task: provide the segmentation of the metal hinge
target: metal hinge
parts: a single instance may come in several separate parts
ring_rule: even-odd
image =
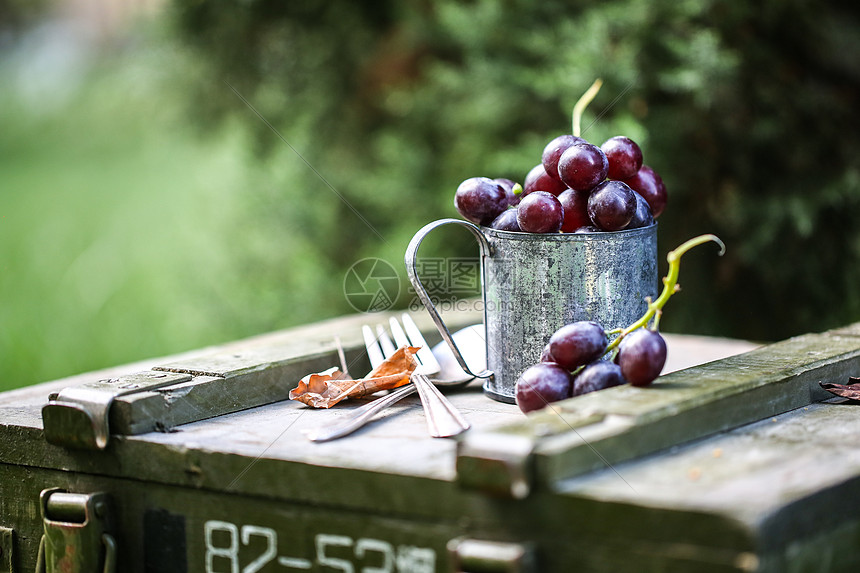
[[[40,544],[35,573],[112,573],[116,572],[117,547],[115,539],[110,532],[112,518],[109,497],[105,493],[83,494],[70,493],[58,488],[52,488],[41,491],[40,500],[44,531]]]
[[[109,417],[111,405],[116,398],[132,394],[156,389],[190,380],[191,375],[154,371],[150,371],[101,380],[67,388],[56,394],[51,395],[48,403],[42,409],[43,424],[46,439],[49,443],[66,447],[81,449],[106,449],[110,438]]]
[[[536,571],[535,556],[532,547],[528,544],[514,543],[482,540],[463,538],[451,539],[447,546],[453,569],[456,573],[531,573]]]

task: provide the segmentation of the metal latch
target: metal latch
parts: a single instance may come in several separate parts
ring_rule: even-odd
[[[13,550],[14,545],[13,543],[14,529],[0,526],[0,573],[14,573],[13,569],[14,565]]]
[[[48,404],[43,407],[42,414],[45,437],[49,443],[66,447],[84,449],[103,449],[107,447],[110,436],[109,423],[110,408],[115,398],[135,393],[156,389],[190,380],[191,375],[156,371],[150,371],[101,380],[67,388],[51,396]]]
[[[40,500],[44,531],[40,544],[35,573],[112,573],[116,572],[117,544],[110,530],[112,518],[109,498],[106,493],[83,494],[69,493],[57,487],[41,491]]]
[[[533,548],[528,544],[503,542],[462,538],[455,538],[448,542],[447,547],[453,570],[458,573],[531,573],[537,570]]]

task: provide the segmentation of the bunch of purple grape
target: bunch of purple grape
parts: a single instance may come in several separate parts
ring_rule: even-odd
[[[542,155],[542,161],[527,174],[522,187],[510,180],[473,177],[462,182],[455,193],[455,206],[462,216],[473,223],[501,230],[536,233],[617,231],[648,226],[663,212],[667,202],[667,191],[662,179],[651,167],[644,165],[642,151],[635,142],[624,136],[611,137],[599,147],[573,135],[560,135],[547,144]]]
[[[622,339],[617,352],[611,346],[607,332],[600,324],[590,321],[580,321],[563,326],[552,335],[544,350],[539,363],[528,368],[520,376],[516,384],[515,393],[517,405],[525,413],[540,409],[552,402],[627,383],[637,386],[649,386],[659,375],[665,363],[667,351],[665,340],[657,331],[644,327],[634,330]]]

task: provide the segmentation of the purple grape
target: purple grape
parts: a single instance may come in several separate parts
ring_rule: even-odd
[[[571,135],[561,135],[549,142],[546,146],[542,154],[542,163],[547,174],[552,178],[560,182],[562,181],[558,173],[558,166],[559,160],[564,151],[573,145],[580,143],[587,143],[585,139]]]
[[[664,339],[658,332],[645,328],[641,328],[631,333],[622,340],[617,358],[618,364],[625,379],[635,386],[646,386],[652,383],[660,374],[665,364],[667,353],[667,347]]]
[[[639,194],[634,191],[637,203],[634,215],[629,224],[624,228],[629,229],[641,228],[649,226],[654,223],[654,219],[652,215],[651,210],[646,200]]]
[[[551,233],[558,232],[562,225],[564,213],[562,205],[556,196],[544,191],[535,191],[524,197],[517,208],[517,221],[522,231],[534,233]]]
[[[664,210],[668,199],[666,187],[661,178],[650,166],[643,165],[635,175],[625,180],[624,182],[643,197],[648,203],[651,208],[652,214],[656,220]]]
[[[509,179],[503,178],[497,178],[492,180],[501,186],[504,190],[506,194],[508,201],[508,205],[515,206],[520,202],[521,196],[514,193],[515,182]]]
[[[639,146],[629,138],[622,136],[615,136],[604,142],[601,148],[607,158],[609,165],[607,176],[611,179],[623,180],[634,176],[642,166],[643,158],[642,152]]]
[[[580,227],[591,224],[587,211],[587,207],[589,194],[587,191],[580,191],[569,189],[559,194],[558,198],[563,208],[564,212],[563,223],[561,229],[562,232],[573,232]]]
[[[499,215],[490,225],[491,228],[499,230],[520,232],[521,230],[517,221],[517,208],[508,208]]]
[[[513,192],[513,188],[515,185],[515,181],[505,178],[496,178],[492,181],[499,185],[507,192]]]
[[[599,360],[589,364],[574,377],[572,395],[576,396],[603,389],[624,384],[625,380],[622,374],[621,369],[617,364],[604,360]]]
[[[589,191],[606,178],[608,171],[608,161],[606,156],[600,148],[590,143],[577,143],[566,149],[559,159],[558,170],[561,181],[570,188],[582,191]]]
[[[605,231],[615,231],[623,229],[629,224],[636,211],[636,200],[634,191],[621,181],[610,180],[599,185],[590,195],[587,208],[589,216],[594,225]]]
[[[550,352],[556,363],[570,371],[600,358],[607,347],[608,339],[603,327],[598,323],[591,321],[578,321],[564,326],[559,329],[550,337],[549,344]]]
[[[542,164],[538,164],[528,173],[524,181],[523,187],[524,189],[522,195],[523,197],[535,191],[545,191],[556,196],[568,188],[561,181],[551,178],[547,173]]]
[[[571,397],[571,380],[569,372],[556,364],[550,363],[538,363],[525,370],[516,382],[515,391],[516,402],[522,412],[526,413],[543,408],[549,403]]]
[[[508,200],[504,189],[492,180],[485,177],[474,177],[465,180],[459,186],[455,195],[455,206],[462,216],[471,222],[485,226],[492,222],[508,205]]]

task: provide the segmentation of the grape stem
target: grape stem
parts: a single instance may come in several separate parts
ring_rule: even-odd
[[[598,78],[579,99],[574,106],[572,116],[572,134],[577,137],[581,137],[581,118],[585,109],[598,93],[602,85],[602,79]]]
[[[648,300],[648,308],[641,318],[624,329],[609,344],[606,349],[606,353],[613,351],[620,343],[624,337],[639,328],[644,327],[654,318],[656,330],[663,307],[672,295],[680,290],[678,283],[681,257],[692,248],[710,241],[717,243],[720,247],[719,256],[723,255],[725,251],[725,244],[716,236],[712,234],[705,234],[692,238],[667,254],[667,260],[669,264],[668,274],[663,279],[663,289],[659,297],[653,301]],[[615,333],[618,329],[609,332]]]

